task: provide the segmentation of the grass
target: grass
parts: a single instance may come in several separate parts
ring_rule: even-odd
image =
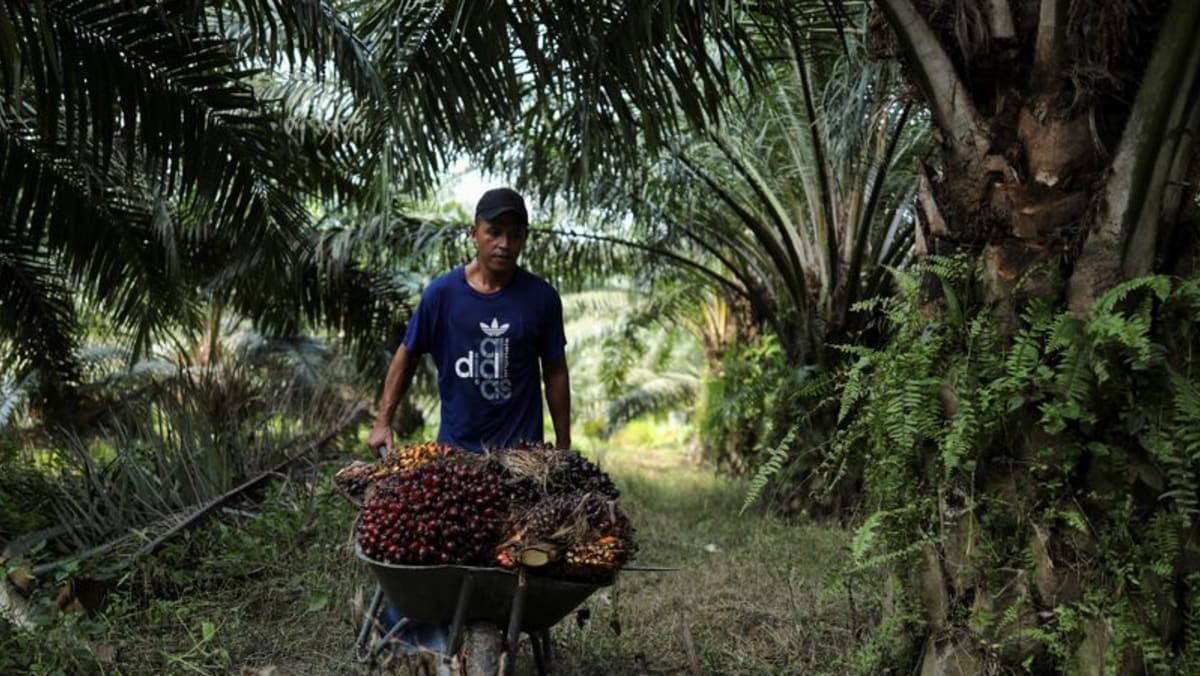
[[[585,444],[623,490],[622,502],[638,529],[641,561],[676,567],[674,572],[624,574],[617,584],[590,597],[581,616],[569,617],[554,630],[557,674],[755,674],[844,673],[862,643],[866,618],[856,616],[840,571],[847,556],[848,534],[837,527],[788,523],[763,514],[738,515],[746,485],[697,466],[678,430],[643,422],[605,444]],[[350,554],[352,509],[331,492],[332,465],[318,473],[294,476],[275,485],[263,499],[257,519],[225,514],[176,541],[123,576],[107,599],[106,610],[85,627],[56,625],[42,631],[39,660],[43,671],[136,674],[153,673],[350,674],[367,672],[350,656],[363,602],[374,588],[369,572]],[[527,647],[520,658],[520,673],[534,673]],[[46,648],[71,643],[74,652]]]
[[[623,488],[622,502],[637,527],[641,545],[640,560],[677,567],[676,573],[626,573],[611,594],[594,596],[587,605],[593,620],[581,628],[566,622],[555,632],[565,674],[676,673],[747,674],[844,673],[848,659],[858,646],[856,622],[838,572],[844,566],[849,538],[843,529],[813,524],[801,525],[754,513],[738,516],[746,485],[695,465],[692,455],[675,444],[644,444],[646,438],[636,426],[627,433],[643,443],[631,447],[621,435],[601,462]],[[689,637],[695,660],[688,654]]]

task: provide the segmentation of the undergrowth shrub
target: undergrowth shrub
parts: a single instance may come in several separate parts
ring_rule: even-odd
[[[1015,336],[1005,336],[984,305],[965,295],[975,270],[960,260],[936,260],[922,270],[897,273],[899,294],[862,303],[859,308],[881,312],[890,338],[882,348],[842,347],[852,357],[839,389],[837,434],[823,448],[818,474],[832,487],[847,466],[860,466],[868,517],[857,532],[853,575],[871,571],[898,581],[906,592],[881,620],[888,633],[930,635],[925,651],[950,651],[981,663],[1033,670],[1092,672],[1094,668],[1200,673],[1200,518],[1200,366],[1197,362],[1200,278],[1141,277],[1105,293],[1089,316],[1062,311],[1043,301],[1027,305]],[[922,297],[920,277],[940,281],[942,302],[934,304]],[[876,649],[876,659],[897,659],[896,653]],[[906,631],[895,632],[897,617],[907,623]],[[868,672],[886,664],[862,664]]]
[[[734,344],[720,360],[721,370],[706,379],[703,385],[698,418],[698,432],[705,458],[732,472],[743,473],[754,466],[754,456],[763,448],[764,440],[771,437],[786,421],[780,409],[780,396],[788,379],[786,359],[777,339],[769,335],[752,344]]]

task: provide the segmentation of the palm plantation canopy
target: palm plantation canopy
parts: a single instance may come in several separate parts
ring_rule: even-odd
[[[113,580],[207,517],[221,500],[289,465],[300,448],[358,452],[354,435],[425,279],[464,257],[465,214],[445,200],[446,172],[464,161],[527,192],[540,205],[526,263],[561,288],[574,322],[581,424],[599,446],[629,423],[673,409],[690,411],[689,437],[710,463],[783,520],[817,514],[855,533],[837,579],[865,594],[843,668],[931,673],[1196,671],[1200,666],[1200,380],[1196,369],[1200,226],[1200,4],[1187,0],[930,0],[715,2],[392,2],[381,0],[4,0],[0,5],[0,465],[0,508],[23,517],[0,522],[0,537],[44,585],[78,553]],[[395,425],[419,435],[432,408],[418,395]]]

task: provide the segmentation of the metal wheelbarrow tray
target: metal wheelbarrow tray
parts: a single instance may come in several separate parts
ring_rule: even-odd
[[[538,673],[546,674],[552,657],[549,628],[566,616],[598,589],[612,584],[616,577],[596,584],[526,575],[522,568],[515,572],[502,568],[459,565],[406,565],[383,562],[367,556],[355,542],[355,554],[371,568],[379,583],[356,644],[357,652],[367,639],[373,618],[383,597],[387,598],[405,618],[388,631],[368,657],[376,654],[410,622],[421,621],[449,627],[446,649],[449,655],[457,650],[462,628],[469,622],[487,622],[505,631],[505,644],[509,655],[516,655],[520,632],[529,634]],[[505,660],[505,674],[513,673],[515,658]]]
[[[504,568],[457,565],[405,565],[388,563],[369,558],[356,546],[356,553],[373,571],[387,598],[404,617],[435,624],[453,626],[456,619],[460,622],[487,621],[503,627],[511,621],[523,577],[525,581],[524,603],[517,618],[523,631],[535,631],[551,627],[570,613],[598,589],[612,584],[612,579],[596,583],[578,582],[538,576],[524,576]]]

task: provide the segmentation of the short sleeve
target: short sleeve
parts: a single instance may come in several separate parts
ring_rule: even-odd
[[[542,321],[541,340],[539,347],[540,357],[545,360],[551,360],[561,358],[565,353],[566,340],[563,323],[563,311],[560,296],[551,288]]]
[[[435,316],[436,296],[431,289],[427,289],[420,301],[407,326],[403,343],[409,351],[415,354],[429,353],[432,341],[431,336],[436,321]]]

